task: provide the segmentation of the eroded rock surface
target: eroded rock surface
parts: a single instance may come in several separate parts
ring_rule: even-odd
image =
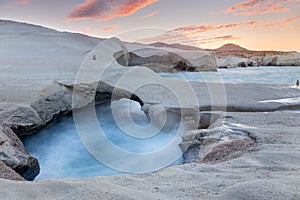
[[[24,178],[23,178],[17,173],[9,167],[2,161],[0,161],[0,178],[3,179],[13,180],[20,181],[24,181]]]
[[[2,171],[7,172],[3,176],[9,179],[20,180],[21,175],[25,180],[33,180],[39,173],[40,168],[37,160],[29,155],[22,142],[10,128],[2,125],[0,128],[0,139],[1,143],[0,148],[0,159],[5,165],[2,164],[1,167]],[[19,174],[19,176],[12,172],[13,170]],[[8,171],[6,167],[11,167],[9,168],[13,169]]]
[[[236,51],[232,52],[217,52],[217,59],[218,67],[223,68],[249,67],[266,66],[300,66],[300,53],[294,52],[277,52],[249,51],[243,52],[239,51]]]
[[[151,69],[156,72],[168,72],[189,71],[193,72],[206,71],[217,71],[217,63],[215,57],[213,53],[202,50],[185,50],[173,48],[167,48],[159,47],[161,48],[154,47],[150,48],[146,45],[126,44],[127,49],[128,47],[128,52],[120,51],[115,53],[114,56],[119,63],[124,66],[144,66]]]

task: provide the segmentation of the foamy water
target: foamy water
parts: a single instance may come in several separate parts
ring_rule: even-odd
[[[41,167],[41,171],[37,179],[43,179],[69,177],[77,178],[81,177],[102,176],[107,176],[125,173],[110,168],[100,162],[90,155],[81,142],[76,130],[74,122],[72,117],[68,117],[57,122],[39,133],[32,136],[26,137],[23,141],[30,154],[38,159]],[[111,106],[106,106],[102,107],[97,107],[96,110],[98,117],[99,123],[107,138],[115,145],[125,151],[136,153],[149,153],[163,148],[176,138],[177,142],[175,148],[180,150],[178,145],[181,140],[181,135],[176,136],[177,132],[176,126],[171,132],[161,132],[150,138],[141,139],[131,136],[120,129],[115,122],[112,113]],[[149,122],[144,113],[140,109],[140,105],[136,102],[135,102],[124,99],[113,103],[119,113],[127,112],[128,108],[130,109],[131,116],[135,123],[140,126],[147,125]],[[182,158],[180,157],[171,164],[177,164],[182,163]]]

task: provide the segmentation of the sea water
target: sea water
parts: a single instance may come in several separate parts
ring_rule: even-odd
[[[191,81],[196,82],[207,82],[240,83],[248,83],[271,84],[276,84],[295,85],[296,80],[300,80],[300,66],[298,67],[258,67],[240,68],[222,69],[218,69],[218,72],[187,72],[173,73],[161,73],[160,76],[168,78],[174,78],[178,79]]]

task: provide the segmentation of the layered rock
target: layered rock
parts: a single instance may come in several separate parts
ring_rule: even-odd
[[[255,145],[256,141],[256,137],[252,132],[247,131],[240,127],[233,124],[227,123],[224,115],[219,115],[219,118],[212,122],[207,129],[201,129],[190,131],[183,135],[182,142],[180,146],[183,152],[183,158],[186,163],[196,162],[205,163],[211,163],[222,162],[239,157],[243,154],[249,152],[256,150]],[[201,119],[200,122],[201,125]]]
[[[285,52],[263,51],[230,51],[228,52],[216,52],[218,67],[223,68],[247,67],[266,66],[300,66],[300,53],[292,52]]]
[[[9,127],[4,126],[0,127],[0,138],[1,142],[0,149],[0,159],[4,164],[1,165],[1,169],[7,172],[9,174],[3,175],[7,178],[17,180],[22,180],[21,176],[27,180],[33,180],[39,173],[40,168],[37,160],[29,155],[24,146],[22,142]],[[9,167],[13,170],[7,170],[7,167]],[[19,175],[15,174],[18,173]]]
[[[150,48],[146,46],[140,45],[127,44],[126,46],[129,52],[125,52],[121,51],[115,53],[114,56],[121,65],[126,66],[144,66],[149,68],[156,72],[165,72],[188,71],[196,72],[203,71],[216,71],[217,67],[215,57],[213,53],[210,53],[203,50],[185,50],[173,48],[162,48],[164,47],[156,48]]]

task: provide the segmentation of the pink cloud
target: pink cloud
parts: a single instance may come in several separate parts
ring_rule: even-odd
[[[290,8],[288,5],[289,3],[298,2],[300,1],[298,0],[248,0],[248,1],[238,4],[228,8],[228,9],[223,12],[228,13],[234,13],[238,15],[255,15],[259,14],[285,12],[290,10]]]
[[[283,20],[283,24],[286,25],[288,25],[296,21],[300,20],[300,15],[298,15],[296,16],[287,18]]]
[[[242,22],[227,24],[219,24],[197,25],[185,26],[172,29],[167,31],[163,34],[151,37],[143,38],[138,40],[137,42],[146,43],[164,42],[169,43],[183,43],[188,44],[186,43],[194,44],[192,43],[204,44],[218,42],[216,41],[235,40],[240,39],[239,37],[235,37],[231,35],[219,36],[214,37],[210,38],[203,38],[202,34],[208,32],[214,32],[212,31],[231,29],[245,27],[257,29],[258,28],[275,28],[286,27],[286,28],[290,27],[294,28],[300,26],[293,26],[293,23],[300,21],[300,15],[296,15],[298,16],[293,16],[288,18],[277,20],[272,20],[272,19],[265,21],[257,20]]]
[[[118,24],[114,24],[114,25],[109,26],[102,29],[102,31],[107,32],[112,31],[118,28],[120,26]]]
[[[248,22],[243,22],[227,24],[223,24],[215,25],[211,24],[209,25],[196,25],[180,27],[169,31],[167,32],[189,32],[190,34],[194,34],[206,32],[215,30],[220,29],[229,29],[238,27],[243,26],[252,26],[259,22],[257,21],[246,21]]]
[[[159,0],[116,0],[112,1],[104,0],[86,0],[85,2],[76,6],[66,18],[67,21],[74,20],[90,19],[101,20],[108,20],[113,19],[117,17],[123,17],[131,15],[143,8],[158,1]]]
[[[222,29],[231,29],[240,27],[245,26],[257,26],[255,25],[259,23],[259,21],[245,21],[247,22],[243,22],[228,24],[222,24],[216,25],[212,24],[206,25],[196,25],[180,27],[170,30],[163,34],[138,40],[137,42],[146,43],[162,42],[171,43],[199,43],[197,44],[211,43],[215,42],[217,40],[229,40],[238,39],[238,38],[231,36],[226,35],[226,37],[224,36],[220,36],[208,39],[199,39],[199,34]]]
[[[278,27],[280,28],[284,27],[285,29],[290,28],[291,28],[295,27],[294,23],[298,21],[300,21],[300,15],[296,15],[298,16],[294,16],[278,20],[272,20],[272,19],[265,21],[261,21],[253,26],[253,28],[274,28]],[[297,28],[297,25],[296,26]]]
[[[143,43],[150,43],[161,42],[174,43],[178,43],[183,40],[187,40],[191,42],[193,41],[193,38],[186,34],[182,33],[165,33],[160,35],[144,38],[140,39],[136,42]]]
[[[201,45],[219,42],[222,42],[236,40],[240,39],[240,37],[235,37],[232,35],[227,35],[211,37],[203,37],[195,36],[187,34],[179,33],[170,34],[166,33],[167,34],[164,34],[152,37],[146,38],[141,39],[136,42],[144,43],[148,43],[146,44],[158,42],[163,42],[171,44],[179,43],[180,44]]]
[[[152,17],[156,15],[156,13],[157,15],[159,11],[154,11],[142,17],[147,18]]]

